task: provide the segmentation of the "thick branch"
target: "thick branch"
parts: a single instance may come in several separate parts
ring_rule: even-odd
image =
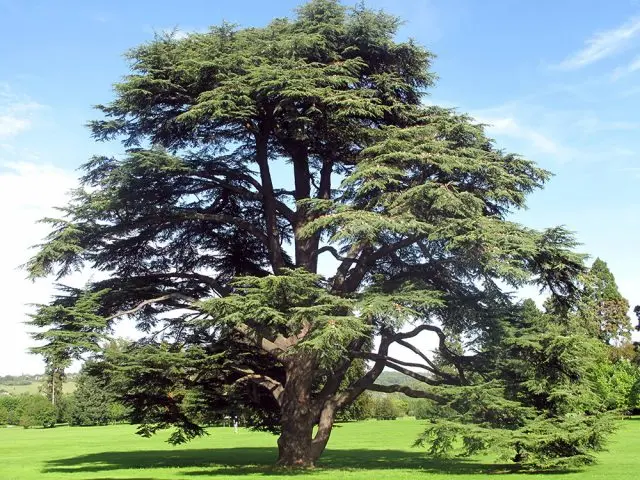
[[[402,393],[413,398],[424,398],[432,400],[439,403],[444,403],[446,399],[436,394],[421,390],[414,389],[405,385],[386,385],[372,384],[367,390],[385,393]]]
[[[261,131],[256,137],[256,161],[260,170],[262,189],[262,197],[267,229],[266,240],[266,244],[269,250],[270,261],[275,274],[285,267],[285,263],[281,245],[278,227],[274,191],[269,165],[268,154],[268,142],[270,126],[266,125],[261,125]]]
[[[204,283],[211,287],[220,297],[226,296],[230,293],[230,289],[222,284],[215,278],[203,274],[188,272],[184,273],[176,272],[170,273],[158,273],[136,276],[135,279],[172,278],[177,278],[192,279],[202,283]]]
[[[383,371],[386,364],[385,360],[381,358],[377,360],[369,371],[359,379],[350,385],[349,389],[336,396],[336,404],[338,407],[349,404],[359,396],[363,392],[371,386]],[[392,342],[391,340],[383,336],[378,349],[378,355],[385,358],[388,354],[389,347]]]
[[[382,246],[377,249],[371,247],[363,249],[361,254],[358,259],[354,268],[349,271],[344,281],[344,291],[353,292],[358,289],[368,270],[375,262],[388,255],[400,249],[404,248],[413,244],[420,239],[418,236],[410,236],[395,243]]]
[[[322,199],[329,199],[331,196],[331,178],[333,167],[334,162],[331,160],[324,160],[320,172],[320,181],[317,194],[317,198]]]
[[[261,335],[254,329],[245,324],[238,324],[234,327],[237,332],[242,334],[246,339],[256,345],[276,359],[280,359],[280,354],[285,352],[286,348],[279,344],[278,345],[277,339],[270,339],[265,336]]]
[[[327,245],[317,249],[314,255],[318,256],[323,253],[327,252],[331,253],[336,260],[348,263],[355,263],[357,260],[353,258],[349,258],[341,256],[335,247]]]
[[[273,396],[279,405],[281,402],[281,396],[284,390],[284,388],[282,384],[276,380],[266,375],[260,374],[256,374],[253,370],[234,367],[235,370],[245,374],[245,375],[234,382],[234,384],[250,381],[267,389]]]

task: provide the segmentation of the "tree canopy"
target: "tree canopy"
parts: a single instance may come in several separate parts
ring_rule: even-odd
[[[61,281],[75,270],[92,267],[108,277],[79,289],[66,287],[49,305],[40,306],[32,324],[42,328],[40,353],[63,360],[96,350],[117,319],[131,317],[145,337],[104,362],[131,388],[128,399],[144,435],[171,425],[179,427],[172,439],[179,442],[204,432],[184,406],[195,397],[206,406],[239,404],[253,412],[253,425],[279,432],[280,465],[312,465],[326,446],[337,411],[349,405],[367,390],[398,392],[447,404],[461,411],[469,406],[450,401],[457,393],[505,398],[503,376],[496,375],[493,350],[521,310],[508,291],[529,284],[548,290],[558,304],[572,304],[584,265],[571,234],[559,226],[540,231],[509,221],[510,213],[525,207],[526,196],[549,180],[550,174],[525,158],[499,149],[478,122],[454,110],[422,104],[435,75],[430,70],[432,54],[412,41],[396,41],[399,18],[360,6],[350,10],[334,0],[313,0],[299,8],[292,19],[277,19],[262,28],[241,28],[226,24],[182,38],[165,34],[128,52],[131,73],[115,86],[115,100],[98,108],[104,117],[89,124],[96,140],[122,140],[124,156],[91,158],[84,166],[80,184],[58,218],[45,219],[52,231],[27,265],[31,278],[51,275]],[[494,418],[465,415],[465,421],[515,431],[541,415],[560,428],[569,417],[547,408],[507,417],[502,414],[531,408],[516,396],[502,403]],[[374,383],[386,367],[420,380],[424,388]],[[410,343],[424,331],[439,338],[439,363]],[[391,344],[402,346],[419,360],[412,362],[388,356]],[[525,447],[511,441],[515,460],[526,461]],[[573,442],[589,448],[583,429]],[[548,455],[585,456],[568,449]]]

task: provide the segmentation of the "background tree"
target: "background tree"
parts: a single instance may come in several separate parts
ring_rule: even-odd
[[[570,235],[559,227],[539,232],[506,220],[511,211],[524,207],[527,194],[543,185],[550,175],[529,161],[498,149],[474,120],[451,110],[422,106],[423,95],[433,81],[429,52],[414,43],[395,41],[399,19],[361,6],[351,10],[332,0],[314,0],[299,8],[294,19],[279,19],[262,28],[237,29],[226,24],[185,38],[162,36],[129,52],[132,73],[115,87],[116,100],[99,108],[106,117],[90,124],[95,139],[121,139],[127,151],[123,158],[95,157],[85,164],[81,183],[60,219],[47,219],[53,231],[27,266],[32,277],[51,275],[61,278],[76,269],[91,267],[109,274],[81,291],[67,288],[51,305],[41,306],[32,324],[45,330],[40,339],[68,348],[70,357],[94,348],[116,319],[130,316],[146,336],[108,365],[131,389],[126,397],[145,435],[173,424],[179,428],[170,440],[179,442],[204,432],[183,407],[194,392],[206,406],[237,400],[255,413],[250,422],[279,433],[279,464],[311,466],[326,447],[337,411],[350,405],[366,390],[397,392],[447,402],[447,387],[477,389],[487,362],[485,345],[495,342],[502,316],[514,306],[499,286],[534,284],[549,289],[560,303],[571,302],[582,263]],[[424,331],[439,337],[439,353],[453,368],[445,371],[409,342]],[[385,367],[407,374],[429,387],[421,390],[374,383]],[[419,355],[420,363],[410,363],[388,356],[393,343]],[[449,349],[448,335],[468,340],[462,352]],[[368,369],[355,376],[353,372],[365,360]],[[419,374],[409,368],[418,366],[428,373]]]
[[[40,390],[55,407],[58,404],[63,394],[63,384],[65,380],[65,368],[62,366],[54,366],[51,362],[47,362]]]
[[[57,419],[57,413],[55,408],[43,395],[25,395],[20,395],[20,401],[18,404],[19,424],[25,428],[40,426],[41,427],[54,427]]]
[[[111,390],[99,376],[86,373],[92,369],[91,363],[82,369],[83,370],[78,378],[76,389],[72,395],[69,410],[69,420],[72,425],[88,426],[99,425],[105,425],[125,420],[127,417],[127,409],[117,401],[115,393]]]
[[[585,319],[598,337],[606,343],[619,345],[630,342],[632,328],[629,316],[629,303],[620,293],[614,277],[605,262],[598,257],[594,262],[589,271],[584,277],[580,303],[578,307],[578,315]]]
[[[0,425],[5,425],[9,423],[9,411],[4,405],[0,403]]]

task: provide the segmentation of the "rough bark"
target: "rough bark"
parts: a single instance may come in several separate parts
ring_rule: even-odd
[[[312,446],[313,428],[316,422],[316,417],[311,398],[311,388],[315,361],[308,355],[298,355],[287,362],[286,382],[281,397],[281,434],[278,440],[279,456],[278,465],[288,467],[313,467],[315,459]]]

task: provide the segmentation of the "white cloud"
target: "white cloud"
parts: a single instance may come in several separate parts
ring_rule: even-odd
[[[612,81],[615,81],[625,76],[633,73],[640,70],[640,55],[634,58],[631,62],[624,66],[616,68],[613,72],[611,76]]]
[[[17,135],[28,129],[32,124],[34,113],[42,108],[43,106],[26,97],[18,95],[6,84],[0,83],[0,139],[12,137]]]
[[[585,42],[584,48],[570,56],[560,63],[557,67],[564,70],[572,70],[581,68],[613,55],[621,50],[628,45],[633,38],[640,34],[640,17],[636,17],[623,24],[613,29],[598,33],[594,35]]]
[[[4,231],[0,253],[0,291],[2,291],[2,318],[3,332],[0,338],[0,374],[40,373],[43,369],[41,359],[26,352],[33,343],[23,322],[27,321],[30,309],[26,304],[46,302],[53,292],[52,281],[44,280],[33,283],[25,279],[26,273],[18,268],[33,253],[28,247],[40,242],[47,231],[47,226],[35,223],[42,217],[55,214],[52,207],[66,204],[66,192],[76,184],[75,176],[68,172],[51,166],[23,162],[17,163],[0,162],[0,217],[3,221]]]
[[[628,161],[638,147],[637,137],[640,130],[640,124],[624,112],[620,112],[621,117],[606,117],[593,108],[565,109],[548,106],[532,98],[523,100],[516,100],[505,104],[469,112],[477,121],[486,125],[487,132],[498,141],[499,145],[519,152],[538,161],[546,161],[551,160],[562,163],[578,160],[583,163],[591,163],[603,161]]]
[[[559,160],[566,160],[568,156],[572,156],[572,150],[562,145],[548,136],[533,128],[524,125],[514,118],[510,116],[485,116],[481,113],[474,116],[477,121],[487,125],[487,130],[491,135],[500,136],[506,136],[526,141],[534,152],[550,155]]]

